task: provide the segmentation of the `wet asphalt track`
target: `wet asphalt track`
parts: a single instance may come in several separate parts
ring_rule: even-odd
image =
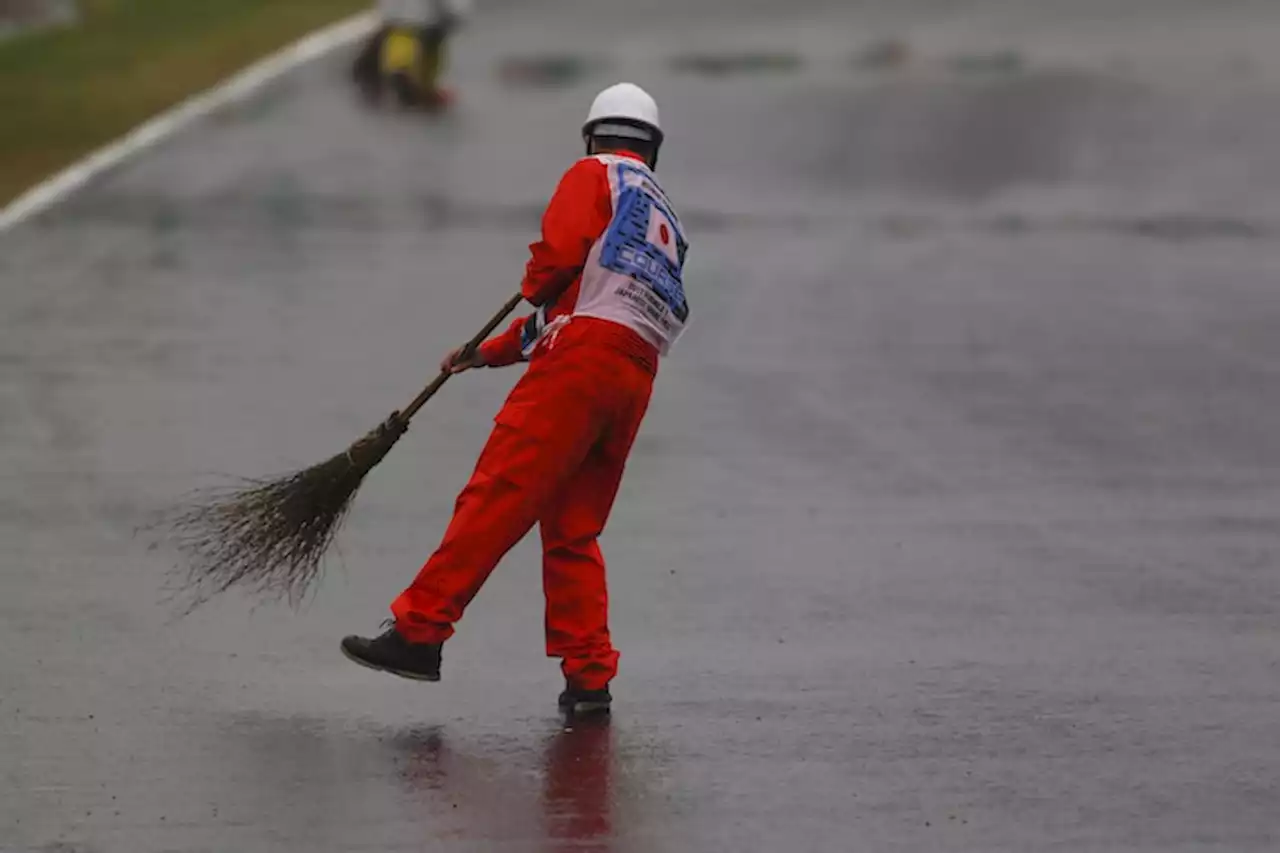
[[[0,850],[120,853],[159,851],[555,850],[1266,851],[1280,846],[1280,586],[1276,513],[1280,495],[1280,206],[1268,186],[1280,166],[1280,76],[1272,65],[1280,18],[1266,3],[1010,3],[724,3],[547,3],[487,8],[456,48],[460,109],[442,121],[362,113],[339,80],[346,56],[320,63],[113,175],[48,215],[0,238]],[[558,672],[541,654],[540,580],[533,542],[522,543],[484,589],[445,653],[445,681],[424,687],[357,669],[337,653],[342,633],[371,630],[436,541],[514,371],[472,375],[449,385],[365,486],[320,596],[299,614],[230,597],[177,622],[161,600],[166,558],[130,535],[151,510],[214,474],[267,474],[320,460],[404,402],[513,287],[553,180],[578,152],[574,129],[595,88],[628,77],[654,89],[671,130],[660,171],[690,225],[692,328],[665,367],[606,541],[622,667],[611,726],[564,728],[553,711]],[[592,40],[615,61],[562,88],[510,88],[494,70],[512,52],[577,51]],[[682,51],[798,50],[806,64],[768,74],[703,76],[668,65]],[[906,66],[851,71],[849,57],[894,34],[914,49]],[[956,51],[1020,50],[1023,67],[975,74],[947,64]]]

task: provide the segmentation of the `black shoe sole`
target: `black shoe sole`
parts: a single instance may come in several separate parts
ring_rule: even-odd
[[[353,654],[343,644],[340,651],[351,661],[363,667],[376,671],[385,672],[407,679],[428,682],[438,682],[440,678],[440,673],[425,674],[378,665]]]
[[[562,706],[562,709],[566,714],[576,716],[599,715],[611,713],[611,704],[602,702],[577,702],[569,706]]]
[[[577,700],[567,703],[563,702],[559,704],[560,711],[568,715],[585,715],[609,713],[611,708],[611,699],[609,700]]]

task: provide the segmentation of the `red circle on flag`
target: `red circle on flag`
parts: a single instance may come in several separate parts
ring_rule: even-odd
[[[664,223],[660,225],[660,237],[664,245],[668,244],[670,240],[670,235],[668,226]]]

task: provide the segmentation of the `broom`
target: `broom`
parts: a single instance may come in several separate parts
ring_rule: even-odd
[[[444,369],[403,411],[397,411],[343,452],[317,465],[270,480],[242,478],[239,486],[198,490],[159,522],[170,528],[169,540],[188,560],[179,585],[192,595],[188,613],[213,596],[240,586],[263,598],[286,599],[295,607],[320,577],[323,557],[349,510],[354,497],[366,475],[379,464],[407,429],[410,420],[453,374]],[[464,361],[522,301],[522,294],[514,294],[460,353]]]

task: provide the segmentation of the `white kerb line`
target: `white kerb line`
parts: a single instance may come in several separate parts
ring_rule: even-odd
[[[124,136],[87,156],[29,190],[0,210],[0,233],[49,208],[84,186],[90,181],[136,154],[166,139],[194,122],[227,105],[242,101],[278,77],[333,50],[355,41],[372,32],[377,24],[377,15],[364,12],[319,30],[251,65],[215,87],[190,98],[139,126]]]

